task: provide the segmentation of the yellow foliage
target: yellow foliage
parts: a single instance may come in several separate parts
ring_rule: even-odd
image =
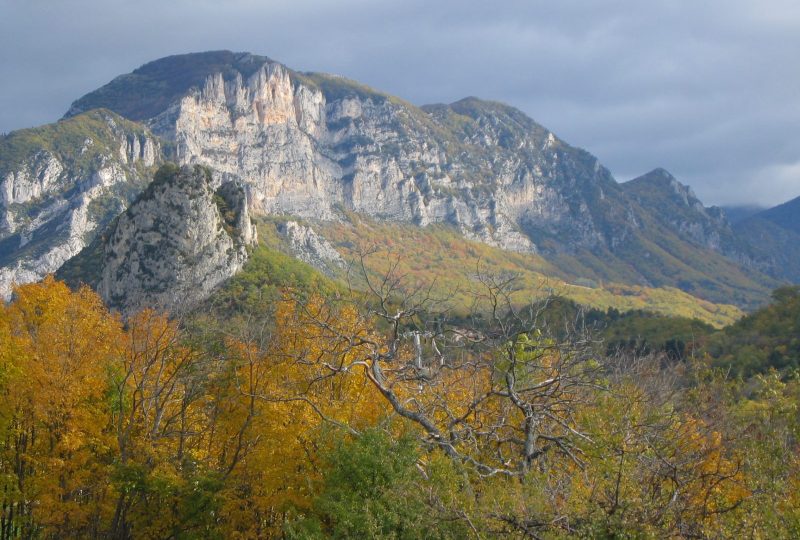
[[[373,389],[358,372],[337,370],[357,360],[359,350],[344,343],[327,349],[317,327],[310,319],[335,319],[340,326],[355,334],[366,333],[354,310],[345,309],[330,314],[320,298],[314,298],[302,307],[287,296],[276,307],[275,319],[279,321],[268,347],[262,348],[242,340],[230,340],[226,343],[235,386],[229,388],[223,417],[214,436],[215,454],[238,457],[239,461],[232,472],[226,494],[223,514],[235,532],[232,537],[256,537],[279,531],[287,512],[309,507],[319,475],[318,455],[328,442],[327,428],[339,426],[356,429],[374,424],[384,413]]]
[[[390,339],[387,319],[377,321],[350,301],[330,302],[316,295],[300,303],[289,293],[275,305],[272,323],[220,336],[193,335],[163,314],[144,310],[122,324],[88,288],[73,292],[49,277],[41,283],[17,288],[13,302],[0,306],[0,530],[5,537],[197,537],[262,538],[282,535],[285,522],[315,512],[314,501],[326,479],[321,456],[339,439],[379,425],[398,438],[411,432],[421,439],[417,467],[426,487],[425,504],[454,520],[464,520],[477,537],[538,535],[545,537],[731,537],[746,533],[753,538],[790,537],[800,534],[799,382],[772,374],[751,381],[747,399],[730,399],[712,379],[669,399],[661,397],[658,378],[615,374],[609,365],[600,378],[588,373],[598,366],[534,332],[483,347],[454,346],[447,357],[431,354],[422,366],[412,338]],[[431,424],[412,421],[415,413]],[[706,411],[695,405],[714,402]]]
[[[13,491],[4,504],[15,504],[26,517],[19,522],[20,531],[27,530],[35,524],[51,530],[89,531],[95,521],[108,512],[109,470],[108,455],[113,443],[107,428],[110,411],[106,398],[109,371],[121,353],[122,332],[119,320],[110,316],[97,296],[85,288],[73,294],[64,284],[47,277],[42,283],[16,288],[14,303],[0,307],[0,334],[11,338],[3,343],[3,364],[8,367],[2,411],[5,422],[7,443],[2,446],[2,467],[4,476],[12,478]]]

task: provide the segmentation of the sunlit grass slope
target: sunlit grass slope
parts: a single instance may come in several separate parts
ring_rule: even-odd
[[[695,318],[719,327],[732,323],[743,315],[742,311],[733,305],[717,304],[694,297],[678,289],[669,287],[655,288],[570,278],[538,255],[513,253],[478,242],[467,240],[456,231],[445,226],[420,227],[394,223],[380,223],[353,217],[349,222],[320,224],[316,228],[352,263],[360,259],[359,253],[375,251],[363,259],[368,271],[377,274],[385,272],[391,264],[397,264],[397,272],[406,275],[408,280],[433,285],[433,292],[440,296],[448,296],[455,305],[468,305],[478,285],[478,275],[515,274],[520,290],[516,295],[519,300],[538,298],[551,294],[563,296],[583,305],[603,309],[614,308],[621,311],[644,310],[665,315]]]

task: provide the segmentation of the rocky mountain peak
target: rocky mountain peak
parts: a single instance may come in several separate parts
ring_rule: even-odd
[[[653,190],[665,196],[671,197],[684,206],[693,208],[699,211],[704,211],[705,208],[699,200],[690,186],[681,183],[669,172],[662,168],[657,168],[626,183],[626,185],[631,192],[642,192],[646,190]]]
[[[140,121],[157,116],[194,88],[202,88],[208,77],[220,73],[227,79],[233,78],[237,72],[247,77],[266,63],[271,62],[269,58],[248,53],[237,53],[225,50],[169,56],[147,63],[128,74],[121,75],[102,87],[78,99],[72,105],[64,117],[71,117],[91,109],[106,108],[132,120]]]

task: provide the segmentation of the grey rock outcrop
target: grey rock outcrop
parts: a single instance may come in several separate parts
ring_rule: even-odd
[[[98,287],[99,294],[111,305],[126,314],[148,306],[175,312],[192,307],[205,298],[217,286],[240,270],[248,256],[247,247],[256,242],[256,231],[250,218],[244,189],[232,182],[217,188],[208,170],[198,166],[178,169],[165,166],[156,174],[155,179],[137,201],[121,215],[109,231],[102,252],[102,274]]]
[[[5,209],[14,204],[23,204],[47,194],[57,187],[64,168],[60,161],[48,151],[39,151],[34,155],[18,169],[8,172],[3,179],[0,192],[0,203]],[[8,232],[14,232],[14,218],[6,213],[6,222],[8,226]]]
[[[278,231],[286,237],[289,247],[296,258],[313,266],[328,275],[334,275],[336,271],[345,268],[346,264],[339,252],[324,238],[316,233],[311,226],[301,224],[295,221],[288,221],[278,226]]]

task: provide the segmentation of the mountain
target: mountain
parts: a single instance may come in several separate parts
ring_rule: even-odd
[[[737,234],[748,246],[756,262],[763,270],[776,278],[796,283],[800,282],[800,197],[780,205],[757,213],[735,224],[734,228]]]
[[[625,283],[654,287],[677,287],[711,301],[753,306],[765,300],[777,282],[746,262],[721,211],[704,207],[663,170],[620,185],[594,155],[570,145],[514,107],[475,98],[420,107],[342,77],[294,71],[264,56],[219,51],[169,57],[152,62],[78,99],[57,126],[79,121],[89,115],[114,115],[116,125],[128,125],[161,151],[146,163],[172,158],[181,165],[199,165],[210,168],[214,185],[233,183],[244,189],[249,213],[256,217],[277,214],[296,216],[309,222],[306,238],[352,212],[389,224],[448,225],[467,238],[517,253],[542,256],[565,279]],[[30,264],[16,240],[5,244],[7,264]],[[136,196],[144,187],[132,174],[126,192]],[[120,213],[133,197],[115,199],[115,212]],[[81,247],[96,237],[97,226],[82,235]],[[62,181],[65,186],[81,185],[77,172]],[[106,156],[106,163],[122,163],[121,152]],[[45,211],[40,198],[29,201],[35,212]],[[340,239],[330,236],[318,239],[334,246]],[[24,280],[31,278],[18,272],[11,277]],[[16,176],[20,167],[7,169]],[[61,197],[71,202],[72,192]]]
[[[554,217],[570,215],[572,240],[592,245],[600,234],[590,222],[595,206],[583,202],[582,192],[594,190],[599,182],[614,190],[615,182],[592,156],[564,144],[551,133],[512,108],[471,99],[429,113],[400,100],[335,76],[296,73],[277,63],[249,55],[234,55],[226,71],[210,60],[200,66],[214,66],[203,86],[166,105],[177,87],[172,78],[161,81],[166,93],[145,103],[132,118],[146,122],[158,135],[175,142],[179,162],[206,164],[225,178],[241,177],[250,187],[254,209],[263,213],[281,212],[312,218],[334,219],[336,206],[393,221],[409,221],[422,225],[449,220],[468,235],[508,248],[533,252],[537,248],[519,229],[518,221],[553,225],[553,233],[561,233]],[[125,115],[141,93],[140,85],[127,86],[130,76],[124,76],[73,104],[70,114],[89,106],[104,106]],[[168,58],[136,70],[150,77],[169,71],[178,60]],[[251,66],[254,59],[265,62],[256,72],[237,70],[240,64]],[[562,189],[579,181],[586,190]],[[227,58],[227,53],[211,53],[212,58]],[[535,179],[548,179],[535,187]],[[141,119],[143,109],[151,116]]]

